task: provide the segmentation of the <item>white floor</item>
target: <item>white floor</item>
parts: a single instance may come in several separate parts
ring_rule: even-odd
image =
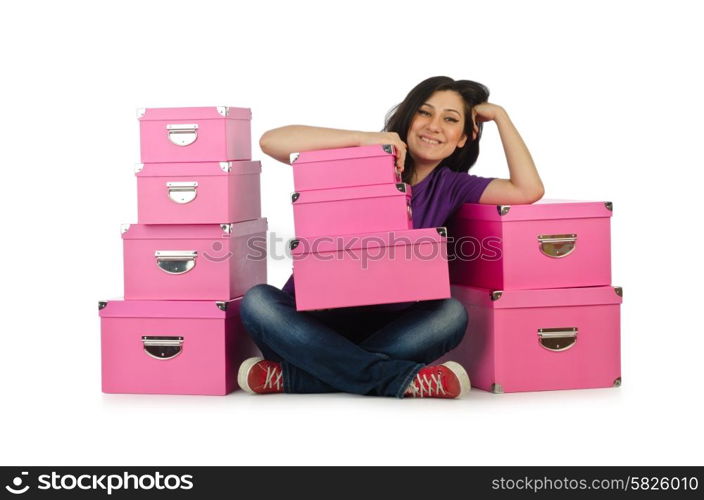
[[[131,396],[101,395],[93,383],[93,392],[78,393],[60,389],[60,384],[48,382],[43,392],[19,398],[4,410],[2,441],[2,465],[128,464],[133,465],[288,465],[299,464],[442,465],[534,464],[553,465],[661,465],[701,464],[701,410],[695,408],[686,391],[666,393],[648,387],[528,394],[494,395],[477,390],[461,401],[379,399],[342,394],[249,396],[240,392],[221,398],[173,396]]]

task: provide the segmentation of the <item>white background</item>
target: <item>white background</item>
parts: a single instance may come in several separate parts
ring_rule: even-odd
[[[695,2],[488,2],[457,1],[253,2],[168,0],[144,2],[13,2],[0,17],[2,71],[0,101],[2,252],[0,465],[130,464],[134,465],[253,464],[517,465],[522,464],[702,464],[702,358],[704,354],[701,296],[702,95],[701,52],[704,41]],[[101,394],[98,300],[122,296],[121,223],[136,222],[136,184],[132,168],[139,159],[137,108],[220,105],[252,107],[253,157],[262,161],[263,213],[282,241],[292,237],[291,168],[262,155],[256,140],[267,129],[293,123],[373,131],[381,130],[385,113],[420,81],[435,74],[480,81],[491,88],[491,101],[504,106],[528,144],[550,197],[613,201],[613,284],[625,287],[622,313],[623,387],[614,389],[494,395],[476,389],[464,400],[400,400],[340,394],[252,396],[237,392],[225,397],[109,395]],[[480,158],[472,173],[505,178],[508,174],[496,127],[487,123]],[[270,261],[269,282],[281,287],[290,272],[290,260]]]

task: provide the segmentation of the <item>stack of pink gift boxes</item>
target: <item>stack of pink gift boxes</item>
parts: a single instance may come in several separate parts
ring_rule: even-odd
[[[620,305],[622,301],[622,288],[611,286],[610,217],[613,209],[611,202],[581,202],[562,200],[543,200],[531,205],[464,205],[448,223],[448,231],[453,240],[450,267],[452,295],[465,305],[469,316],[467,332],[461,344],[443,358],[461,362],[467,369],[473,386],[497,393],[620,386],[621,382],[620,351]]]
[[[292,153],[290,162],[293,170],[295,192],[292,197],[295,237],[290,243],[296,294],[296,306],[299,311],[446,298],[450,296],[445,228],[413,229],[411,206],[411,186],[402,182],[395,165],[396,157],[394,148],[389,145],[366,146]]]
[[[260,196],[260,162],[251,160],[251,109],[231,107],[194,107],[190,108],[151,108],[138,111],[142,163],[137,167],[138,201],[138,223],[123,227],[124,261],[124,300],[100,302],[102,365],[102,388],[105,393],[226,394],[235,389],[235,374],[241,360],[258,352],[239,321],[239,306],[242,296],[252,286],[266,282],[266,219],[261,217]]]

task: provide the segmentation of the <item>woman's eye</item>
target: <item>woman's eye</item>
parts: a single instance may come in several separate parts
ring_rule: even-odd
[[[455,118],[449,117],[446,119],[454,123],[460,122],[459,121],[459,120]]]
[[[422,115],[430,115],[430,113],[424,110],[418,110],[418,113]]]

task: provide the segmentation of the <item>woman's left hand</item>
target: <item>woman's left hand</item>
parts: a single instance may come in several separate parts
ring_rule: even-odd
[[[489,121],[494,121],[502,114],[506,113],[503,107],[487,102],[474,106],[472,110],[472,118],[474,126],[474,133],[477,134],[478,130],[477,124]]]

